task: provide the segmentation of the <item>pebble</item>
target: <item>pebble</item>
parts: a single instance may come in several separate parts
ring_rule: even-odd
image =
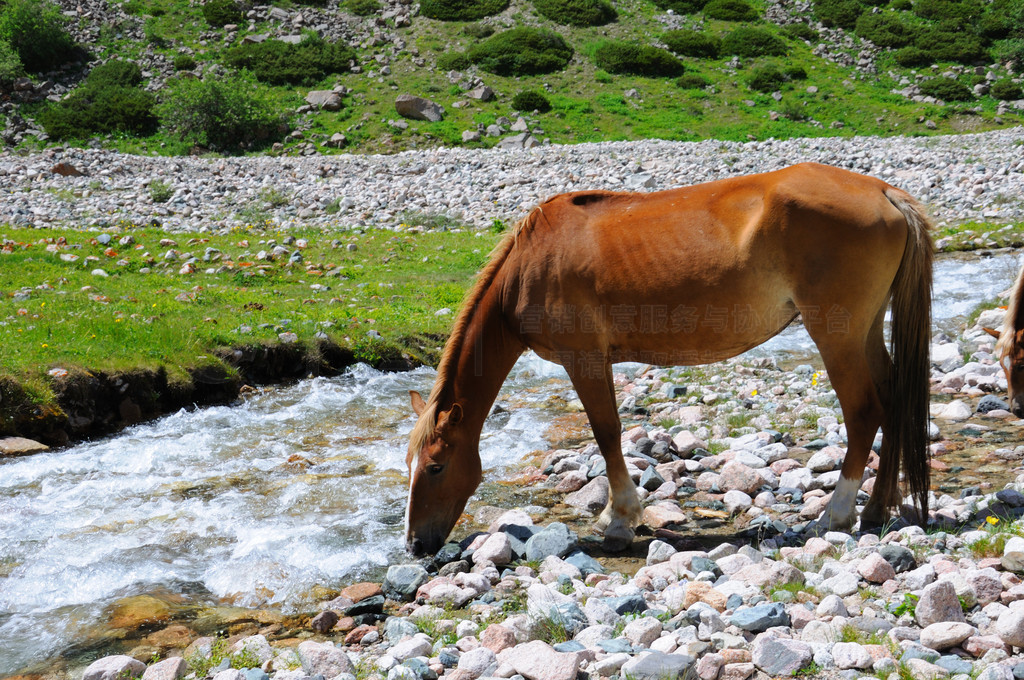
[[[122,220],[141,225],[155,221],[168,232],[196,231],[216,220],[225,230],[246,225],[248,202],[238,197],[253,196],[270,187],[292,198],[286,205],[270,208],[269,219],[276,227],[369,226],[404,229],[421,226],[402,222],[409,214],[446,214],[479,228],[489,227],[497,217],[510,223],[552,194],[583,189],[661,189],[774,170],[804,161],[823,162],[885,179],[925,202],[938,221],[1020,220],[1024,215],[1024,205],[1002,199],[1019,193],[1024,161],[1018,152],[1024,137],[1024,127],[967,135],[920,137],[873,137],[770,140],[755,142],[677,142],[652,140],[493,150],[446,148],[407,151],[391,155],[206,158],[133,156],[103,149],[52,149],[26,156],[9,149],[0,153],[0,173],[10,191],[0,210],[0,222],[40,226],[104,227]],[[173,197],[165,203],[153,203],[145,186],[155,176],[168,184]],[[64,176],[50,171],[61,163],[75,167],[82,176]],[[63,198],[70,189],[74,201]]]

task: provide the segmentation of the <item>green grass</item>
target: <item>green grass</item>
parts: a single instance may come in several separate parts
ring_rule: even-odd
[[[118,370],[165,367],[171,377],[210,360],[217,348],[277,342],[281,333],[294,332],[301,343],[313,343],[318,332],[325,332],[338,344],[352,349],[358,359],[373,361],[386,352],[404,352],[427,362],[434,361],[454,316],[434,314],[441,308],[455,309],[499,236],[490,232],[407,233],[298,230],[286,233],[250,227],[226,235],[168,234],[157,229],[126,226],[106,230],[114,239],[105,246],[96,241],[96,233],[0,227],[0,335],[0,373],[35,388],[38,399],[45,401],[48,369]],[[274,261],[257,259],[260,251],[270,252],[288,236],[308,241],[301,263],[288,264],[288,253]],[[180,273],[187,254],[198,258],[193,273]],[[219,261],[202,260],[210,248],[221,253]],[[162,259],[169,250],[180,254],[173,262]],[[117,241],[129,234],[135,242],[122,246]],[[98,268],[108,273],[105,278],[91,273]]]
[[[982,527],[987,535],[972,542],[967,547],[976,558],[995,557],[1001,557],[1006,543],[1013,536],[1024,536],[1024,527],[1005,518],[990,516]]]
[[[997,128],[996,99],[988,96],[958,105],[941,106],[914,102],[892,93],[903,76],[913,79],[916,71],[897,65],[890,51],[880,54],[878,74],[870,76],[817,57],[803,40],[784,37],[788,53],[782,57],[743,58],[738,69],[731,66],[731,54],[711,59],[680,57],[688,74],[698,74],[711,82],[707,89],[680,89],[673,78],[651,78],[610,74],[597,68],[587,51],[600,40],[624,40],[650,46],[666,30],[653,3],[646,0],[623,0],[615,5],[620,18],[602,27],[560,26],[538,14],[529,0],[512,0],[507,12],[518,25],[528,24],[560,33],[577,53],[565,69],[551,74],[511,77],[483,74],[498,96],[488,103],[465,99],[435,62],[443,55],[465,51],[482,40],[462,22],[447,22],[416,16],[409,27],[390,29],[406,46],[393,54],[385,76],[373,59],[379,47],[358,47],[357,58],[365,73],[331,74],[306,88],[283,86],[271,88],[273,104],[280,111],[295,111],[307,90],[343,85],[352,90],[340,112],[315,111],[292,119],[292,127],[304,130],[302,138],[285,141],[285,154],[297,150],[298,145],[312,142],[323,153],[337,153],[325,145],[332,133],[343,132],[350,141],[345,152],[388,152],[439,145],[462,145],[461,132],[481,121],[512,115],[512,97],[523,89],[545,92],[553,108],[533,119],[544,131],[537,136],[559,143],[656,138],[675,140],[719,139],[732,140],[825,136],[942,134]],[[130,0],[122,5],[145,22],[150,41],[131,42],[108,30],[99,45],[92,46],[97,57],[139,58],[148,49],[172,62],[186,48],[200,66],[222,62],[231,45],[202,39],[208,28],[199,8],[179,0]],[[446,119],[436,123],[413,121],[405,132],[389,126],[387,120],[396,118],[393,101],[401,91],[429,97],[446,107]],[[752,90],[746,84],[753,70],[769,66],[804,69],[808,79],[787,81],[781,88],[782,101]],[[162,132],[141,138],[116,135],[103,143],[109,147],[141,153],[184,154],[190,149]],[[700,30],[718,38],[745,24],[705,19]],[[1020,124],[1024,118],[1017,112],[1002,115],[1004,125]],[[271,32],[271,23],[256,22],[254,33]],[[765,30],[785,36],[777,26],[760,21]],[[473,146],[496,145],[497,138],[485,138]],[[637,89],[639,98],[623,99],[627,89]],[[763,15],[765,2],[750,3]],[[934,131],[924,127],[927,119],[937,123]],[[40,108],[36,105],[24,107],[30,115]],[[460,100],[469,104],[461,109],[451,105]],[[685,25],[693,29],[695,19],[686,18]],[[772,121],[771,111],[783,114]]]

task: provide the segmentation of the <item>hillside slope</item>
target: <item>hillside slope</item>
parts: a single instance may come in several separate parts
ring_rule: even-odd
[[[838,135],[910,135],[984,130],[1021,123],[1024,110],[1017,63],[1024,39],[1024,4],[1019,0],[952,2],[948,0],[817,0],[813,3],[787,0],[641,0],[478,0],[474,2],[386,0],[327,0],[317,7],[279,0],[278,4],[245,6],[224,0],[193,4],[184,0],[59,0],[69,33],[89,54],[58,69],[4,84],[5,143],[27,147],[55,143],[100,146],[144,153],[271,151],[305,155],[335,151],[390,152],[436,145],[480,147],[656,138],[743,140]],[[261,85],[232,82],[234,91],[249,90],[282,125],[265,125],[246,138],[200,142],[174,134],[165,102],[176,82],[220,79],[240,64],[255,71]],[[138,88],[149,93],[155,115],[136,131],[60,132],[46,117],[98,64],[129,59],[142,67]],[[508,39],[510,30],[536,29],[548,43],[559,39],[569,57],[553,64],[534,42],[523,47]],[[441,120],[403,119],[394,103],[404,93],[436,103]],[[579,19],[569,9],[605,8],[596,25],[572,26],[547,17]],[[476,8],[487,15],[474,21],[442,21],[425,15],[464,14]],[[320,45],[318,69],[304,70],[313,58],[288,44]],[[635,54],[640,47],[665,49],[654,55]],[[50,0],[7,0],[10,7]],[[323,92],[311,105],[306,97],[314,90]],[[702,52],[693,35],[711,45]],[[70,109],[82,109],[81,96]]]

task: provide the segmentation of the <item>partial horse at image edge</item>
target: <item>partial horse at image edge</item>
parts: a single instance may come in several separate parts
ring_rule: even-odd
[[[833,167],[806,163],[777,171],[650,193],[587,191],[557,195],[534,208],[495,249],[463,304],[443,353],[429,399],[410,393],[418,418],[409,443],[410,492],[406,513],[406,546],[415,554],[438,550],[482,479],[478,445],[483,424],[514,362],[527,348],[565,368],[582,403],[607,466],[610,499],[598,522],[608,549],[625,549],[633,539],[641,507],[622,455],[612,364],[627,361],[666,365],[692,365],[724,360],[765,342],[799,315],[821,355],[842,409],[849,437],[839,483],[819,523],[826,528],[849,528],[856,520],[856,499],[876,431],[883,428],[878,479],[860,518],[863,526],[883,524],[901,501],[900,472],[923,520],[927,518],[929,361],[932,254],[931,228],[921,206],[908,194],[880,180]],[[892,306],[889,352],[883,337],[885,313]]]
[[[984,328],[985,331],[997,339],[995,350],[1007,381],[1009,406],[1013,414],[1020,418],[1024,418],[1024,298],[1024,267],[1022,267],[1014,283],[1002,328],[998,330]]]

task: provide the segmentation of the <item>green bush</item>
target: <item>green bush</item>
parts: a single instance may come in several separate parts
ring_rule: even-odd
[[[759,16],[758,12],[743,0],[711,0],[703,7],[703,13],[709,18],[727,21],[755,21]]]
[[[818,40],[819,36],[818,32],[813,29],[808,25],[804,23],[792,23],[781,27],[781,32],[789,38],[814,42]]]
[[[1024,64],[1024,39],[1010,38],[1009,39],[1001,40],[994,44],[992,50],[992,54],[995,59],[1001,62],[1015,61],[1020,64]]]
[[[985,8],[982,4],[973,0],[915,0],[913,4],[913,12],[923,18],[935,21],[952,21],[964,28],[969,26],[983,14]]]
[[[466,53],[462,52],[450,52],[438,56],[436,60],[438,69],[445,71],[463,71],[469,68],[472,63]]]
[[[803,67],[796,65],[791,65],[783,68],[783,73],[788,80],[806,80],[808,76],[807,72]]]
[[[925,81],[920,84],[920,89],[922,94],[946,101],[968,101],[974,99],[973,93],[966,85],[954,79],[942,77],[938,77]]]
[[[381,6],[378,0],[345,0],[342,7],[349,12],[358,16],[368,16],[372,15],[380,10]]]
[[[207,0],[202,7],[202,13],[204,18],[210,26],[217,27],[221,27],[228,24],[237,24],[242,20],[243,16],[241,9],[235,4],[234,0]]]
[[[29,72],[40,73],[52,70],[68,62],[82,58],[84,53],[65,28],[66,21],[57,5],[47,0],[7,0],[0,4],[0,40],[9,44],[24,69]]]
[[[24,68],[16,52],[7,39],[0,39],[0,88],[5,87],[9,87],[15,79],[24,75]]]
[[[774,56],[786,55],[787,49],[785,42],[775,34],[765,29],[749,26],[742,26],[727,34],[722,42],[722,53],[745,57]]]
[[[676,86],[682,89],[703,89],[707,87],[711,84],[709,80],[702,75],[694,73],[686,73],[675,80]]]
[[[228,49],[224,56],[225,63],[237,69],[249,70],[261,81],[276,85],[311,85],[331,74],[343,73],[349,71],[349,62],[355,58],[354,52],[344,44],[327,42],[317,36],[309,36],[296,45],[277,40],[270,40],[260,43],[247,43]]]
[[[508,5],[508,0],[422,0],[420,4],[420,12],[423,16],[444,21],[476,21],[485,17],[501,13]]]
[[[1010,80],[1007,79],[993,82],[990,89],[990,95],[995,98],[1004,101],[1012,101],[1024,98],[1022,91],[1021,85]]]
[[[683,74],[684,66],[679,60],[666,50],[647,45],[641,45],[631,41],[605,40],[597,44],[594,50],[594,60],[598,67],[612,73],[651,77],[676,76]]]
[[[981,41],[976,35],[967,31],[952,30],[940,25],[927,27],[918,32],[915,38],[915,46],[929,53],[933,61],[946,61],[964,64],[970,64],[988,60],[988,53]]]
[[[495,30],[493,27],[487,24],[476,23],[464,25],[463,31],[465,34],[477,39],[484,39],[494,34]]]
[[[923,67],[932,64],[934,60],[930,52],[914,46],[911,46],[898,49],[894,55],[895,61],[900,65],[908,68]]]
[[[896,11],[910,11],[913,6],[913,0],[894,0],[889,4],[890,8]]]
[[[864,8],[857,0],[814,0],[813,10],[817,19],[827,26],[851,29],[856,25],[856,21],[863,12]]]
[[[511,101],[512,108],[518,111],[523,112],[537,111],[543,113],[551,110],[551,105],[548,99],[542,93],[535,91],[521,91],[514,96]]]
[[[721,50],[721,39],[710,34],[684,29],[666,31],[662,36],[662,40],[671,51],[681,55],[698,58],[717,58]]]
[[[173,66],[176,71],[191,70],[197,66],[197,63],[192,56],[185,54],[177,54],[173,60]]]
[[[605,0],[533,0],[537,11],[545,17],[557,23],[583,27],[604,25],[616,19],[617,13],[611,4]]]
[[[158,110],[162,123],[169,132],[187,143],[228,152],[246,148],[258,148],[275,140],[283,130],[282,122],[270,101],[268,90],[249,73],[240,72],[222,77],[209,77],[202,80],[190,78],[177,79],[168,83],[168,90]]]
[[[786,77],[778,67],[774,65],[766,65],[752,70],[747,82],[748,86],[753,90],[763,92],[773,92],[779,90],[786,81]]]
[[[140,68],[134,62],[122,61],[112,61],[94,68],[79,87],[58,103],[49,105],[39,113],[39,121],[53,139],[84,139],[94,135],[115,132],[134,134],[147,134],[155,131],[157,120],[154,110],[156,103],[154,95],[139,88],[142,77]]]
[[[470,61],[478,65],[485,71],[503,76],[514,76],[549,73],[564,69],[572,58],[573,50],[560,35],[549,30],[530,27],[518,27],[497,34],[471,47],[467,54]]]
[[[890,12],[883,12],[877,14],[865,13],[858,18],[854,30],[861,38],[869,40],[879,46],[884,47],[897,48],[909,45],[914,42],[914,30],[902,20],[898,14]]]
[[[692,14],[701,11],[709,0],[654,0],[656,6],[663,10],[672,10],[675,14],[685,15]]]

